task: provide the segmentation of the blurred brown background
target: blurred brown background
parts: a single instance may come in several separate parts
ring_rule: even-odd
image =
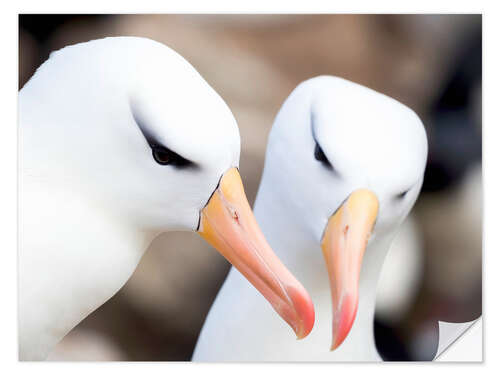
[[[267,136],[278,109],[295,86],[304,80],[322,74],[336,75],[367,86],[393,97],[415,110],[426,124],[429,141],[429,158],[423,190],[408,224],[409,231],[404,231],[389,253],[381,287],[381,296],[374,328],[379,352],[387,360],[425,360],[433,358],[437,345],[437,320],[458,322],[473,320],[481,314],[482,222],[481,135],[482,20],[480,15],[91,15],[21,15],[19,19],[19,85],[20,89],[52,51],[76,43],[109,36],[129,35],[148,37],[168,45],[186,58],[228,103],[238,122],[242,139],[241,170],[249,200],[254,200],[263,167]],[[170,233],[155,240],[134,274],[122,290],[86,319],[64,339],[52,354],[51,360],[189,360],[206,314],[229,269],[229,263],[192,233]]]

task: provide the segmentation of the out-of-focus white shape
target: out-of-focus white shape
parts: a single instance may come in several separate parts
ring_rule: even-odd
[[[424,259],[422,249],[422,242],[420,232],[414,217],[411,214],[403,223],[387,255],[377,287],[376,312],[377,317],[385,321],[390,322],[398,321],[409,309],[416,296],[422,273]]]
[[[452,323],[439,321],[439,343],[437,352],[434,360],[444,362],[479,362],[483,360],[482,351],[482,316],[474,321],[462,323]]]

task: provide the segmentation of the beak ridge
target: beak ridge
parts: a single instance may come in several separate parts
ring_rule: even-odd
[[[379,204],[376,195],[368,189],[360,189],[353,192],[329,220],[322,241],[322,249],[329,276],[333,310],[332,341],[331,351],[335,349],[344,341],[351,329],[356,317],[358,305],[358,286],[363,256],[377,216]]]

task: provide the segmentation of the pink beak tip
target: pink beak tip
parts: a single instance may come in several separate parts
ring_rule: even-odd
[[[299,320],[297,325],[294,329],[297,336],[297,340],[300,340],[308,336],[312,329],[314,325],[315,319],[315,313],[314,306],[310,297],[308,293],[304,290],[300,290],[293,288],[288,288],[288,293],[292,301],[297,314]]]
[[[348,335],[351,329],[355,319],[357,312],[357,298],[354,298],[349,295],[345,295],[343,299],[340,308],[336,311],[338,311],[338,317],[335,319],[333,327],[333,336],[332,345],[330,351],[337,349],[344,341]]]

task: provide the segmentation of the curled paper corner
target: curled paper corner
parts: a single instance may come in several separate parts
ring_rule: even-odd
[[[477,319],[472,321],[460,323],[454,323],[438,321],[439,327],[439,338],[438,349],[435,356],[434,361],[482,361],[482,316]]]

